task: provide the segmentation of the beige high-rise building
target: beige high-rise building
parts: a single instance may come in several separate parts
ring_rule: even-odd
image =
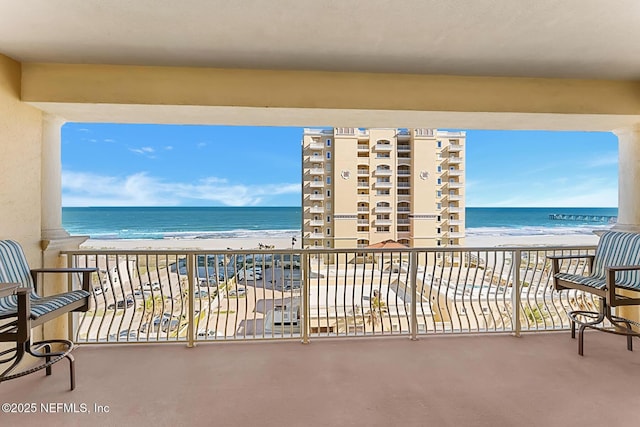
[[[362,129],[358,128],[335,128],[331,129],[304,129],[303,138],[303,247],[330,248],[345,248],[364,247],[387,240],[394,240],[412,247],[450,246],[463,244],[465,224],[464,161],[465,132],[448,132],[424,128],[407,129],[399,128]]]

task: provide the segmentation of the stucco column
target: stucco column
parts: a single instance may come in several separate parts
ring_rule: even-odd
[[[640,123],[635,126],[614,131],[618,138],[619,156],[619,164],[618,211],[618,219],[616,224],[612,229],[624,231],[640,232]]]
[[[619,177],[618,200],[618,223],[612,228],[615,230],[636,232],[640,232],[640,123],[635,126],[614,131],[618,137],[619,155]],[[616,311],[618,315],[640,322],[640,308],[632,306],[624,307],[618,307]],[[622,293],[635,298],[637,296],[624,292]]]
[[[41,228],[42,266],[47,267],[64,267],[68,264],[65,257],[60,256],[60,251],[78,249],[80,244],[86,240],[88,236],[71,236],[62,226],[61,177],[61,128],[66,120],[55,116],[44,114],[42,119],[41,168]],[[41,331],[43,337],[47,339],[69,336],[68,322],[65,315],[44,324]],[[47,284],[40,293],[44,295],[51,295],[69,290],[67,276],[63,274],[49,274],[45,277],[41,276],[39,280],[44,280]]]
[[[47,114],[43,114],[42,142],[41,197],[41,218],[42,240],[53,240],[68,237],[69,234],[62,226],[61,189],[61,127],[66,121],[59,117]]]

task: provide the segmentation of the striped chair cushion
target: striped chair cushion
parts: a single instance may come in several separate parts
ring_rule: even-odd
[[[0,283],[19,283],[21,287],[31,288],[30,300],[31,302],[31,318],[34,319],[47,313],[51,312],[89,296],[89,292],[82,290],[78,290],[48,297],[41,297],[35,293],[34,284],[30,272],[27,260],[21,247],[17,242],[10,240],[0,240]],[[4,298],[0,298],[0,319],[15,316],[17,312],[17,295]]]
[[[48,297],[30,297],[31,307],[30,317],[34,320],[43,315],[64,307],[70,304],[83,299],[89,296],[89,292],[82,290],[73,291]],[[17,313],[17,296],[11,296],[0,299],[0,319],[11,317],[15,317]]]
[[[601,236],[596,251],[592,275],[586,276],[582,276],[565,273],[559,273],[554,276],[559,279],[599,289],[606,288],[606,267],[640,265],[640,234],[612,231],[608,231]],[[636,270],[630,271],[616,272],[616,286],[623,288],[640,291],[640,271]]]

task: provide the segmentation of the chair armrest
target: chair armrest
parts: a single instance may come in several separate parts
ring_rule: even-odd
[[[584,254],[580,255],[549,255],[545,257],[548,259],[559,259],[557,260],[566,259],[572,259],[587,258],[591,258],[591,259],[595,258],[595,255],[587,254]]]
[[[552,265],[553,275],[554,275],[560,272],[560,265],[558,261],[568,259],[580,259],[585,258],[589,260],[589,271],[592,272],[593,262],[595,258],[595,255],[587,254],[580,255],[550,255],[545,258],[552,260]]]
[[[21,285],[17,283],[0,283],[0,297],[4,297],[13,295],[16,293],[16,289]]]
[[[37,273],[82,273],[82,288],[89,292],[91,291],[90,274],[98,271],[98,268],[92,267],[80,268],[82,267],[76,267],[72,268],[43,268],[31,269],[31,274],[37,293]]]
[[[640,270],[640,265],[631,265],[627,266],[606,266],[605,269],[606,270],[615,272],[620,271]]]

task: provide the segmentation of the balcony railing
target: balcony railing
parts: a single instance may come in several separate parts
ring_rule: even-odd
[[[398,250],[361,248],[345,250],[319,249],[292,250],[210,251],[173,250],[138,251],[90,250],[66,251],[69,266],[98,267],[93,279],[90,310],[73,316],[73,338],[80,343],[185,342],[191,345],[198,341],[296,338],[306,341],[311,337],[360,337],[394,335],[416,336],[427,333],[493,333],[568,329],[570,324],[565,311],[575,309],[596,310],[596,301],[581,292],[553,290],[550,255],[594,254],[595,247],[429,248]],[[561,262],[562,271],[580,274],[588,273],[588,263],[574,259]]]
[[[309,200],[315,200],[317,201],[324,200],[324,195],[322,194],[313,194],[309,195]]]
[[[312,175],[324,175],[325,171],[323,168],[311,168],[310,170],[309,168],[309,173]]]
[[[310,181],[309,183],[309,187],[314,188],[321,188],[325,185],[323,181]]]

